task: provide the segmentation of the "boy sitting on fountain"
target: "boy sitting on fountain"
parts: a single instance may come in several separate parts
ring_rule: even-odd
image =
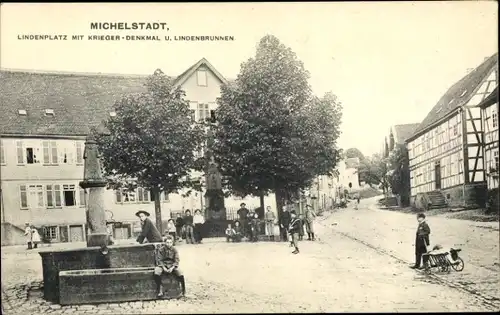
[[[167,273],[172,274],[178,278],[181,284],[182,288],[182,296],[186,295],[185,294],[185,280],[183,275],[179,267],[179,262],[180,260],[178,250],[173,246],[174,240],[172,236],[169,235],[164,238],[165,245],[160,248],[157,252],[157,258],[156,265],[154,272],[154,276],[157,287],[158,293],[158,297],[163,297],[163,288],[161,278],[162,274]]]

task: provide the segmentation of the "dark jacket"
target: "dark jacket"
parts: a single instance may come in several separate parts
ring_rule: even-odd
[[[297,218],[295,218],[290,221],[288,228],[289,233],[293,234],[294,233],[299,233],[300,225],[301,220]]]
[[[236,235],[240,235],[242,232],[242,230],[241,226],[234,226],[233,229],[234,230]]]
[[[193,223],[193,216],[191,215],[185,215],[183,219],[184,223],[184,225],[191,225],[192,227]]]
[[[239,218],[240,221],[244,220],[243,221],[247,220],[247,218],[249,211],[247,208],[240,208],[237,212],[237,214]]]
[[[426,246],[430,244],[430,240],[429,235],[431,231],[429,226],[425,221],[421,223],[419,223],[416,234],[416,244],[425,242]]]
[[[144,239],[147,239],[148,243],[162,242],[162,237],[160,233],[156,227],[151,220],[152,219],[146,218],[142,223],[142,230],[140,234],[137,239],[138,244],[139,243],[143,243]]]
[[[168,247],[164,245],[158,250],[156,259],[157,258],[156,262],[157,266],[163,266],[167,268],[169,268],[174,267],[172,266],[178,267],[180,261],[179,254],[176,248],[172,246],[172,247],[168,248]]]
[[[298,232],[300,235],[304,235],[304,230],[305,220],[301,219],[299,219],[299,228]]]
[[[284,228],[287,228],[291,221],[291,215],[289,211],[285,211],[280,215],[279,220],[280,225],[283,225]]]
[[[177,227],[181,227],[184,226],[184,221],[182,217],[177,217],[175,222],[175,226]]]

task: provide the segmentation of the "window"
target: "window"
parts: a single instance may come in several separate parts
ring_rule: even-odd
[[[60,185],[46,185],[46,204],[47,208],[59,208],[62,206],[61,199],[61,192]]]
[[[195,117],[196,113],[196,110],[192,109],[190,111],[190,119],[193,121],[197,120],[196,119],[196,115]]]
[[[197,73],[197,84],[200,86],[207,86],[207,71],[202,70],[198,70]]]
[[[43,164],[51,165],[57,165],[58,161],[57,150],[57,142],[55,141],[44,141],[42,142],[43,152]],[[65,160],[63,155],[61,160]]]
[[[453,135],[456,136],[458,135],[458,125],[454,125],[453,128]]]
[[[499,127],[498,126],[498,113],[494,112],[492,114],[492,124],[493,128]]]
[[[208,118],[210,117],[209,105],[207,104],[198,104],[197,109],[198,107],[198,121],[204,121]]]
[[[116,202],[119,203],[134,203],[136,200],[136,196],[135,191],[129,191],[125,189],[121,189],[116,191]]]
[[[57,165],[58,163],[58,157],[57,142],[55,141],[43,141],[42,145],[43,149],[43,163],[47,165]],[[65,157],[62,157],[62,161],[63,159]]]
[[[76,142],[76,164],[79,165],[83,164],[84,145],[82,142]]]
[[[44,237],[48,239],[54,240],[57,239],[57,226],[52,226],[48,227],[45,227],[44,230]]]
[[[38,208],[42,208],[45,206],[44,195],[43,185],[29,185],[28,188],[28,200],[27,204],[29,208],[33,209]]]
[[[138,202],[149,202],[150,200],[150,195],[147,189],[141,188],[137,188],[137,198]]]
[[[5,152],[3,144],[3,140],[0,139],[0,163],[1,165],[5,165],[6,164],[5,157]]]
[[[86,197],[85,190],[82,188],[80,188],[79,191],[79,205],[81,206],[85,206],[86,204]]]
[[[23,142],[21,141],[16,141],[17,157],[17,164],[24,164],[24,157]]]
[[[64,205],[67,206],[75,206],[76,204],[76,194],[75,185],[63,185],[63,191]]]
[[[23,209],[28,209],[27,192],[27,190],[26,185],[21,185],[20,188],[20,208]]]
[[[61,163],[66,164],[73,164],[73,150],[67,147],[63,147],[62,146],[60,159]]]

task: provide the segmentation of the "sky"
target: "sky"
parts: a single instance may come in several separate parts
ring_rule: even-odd
[[[241,3],[75,4],[37,4],[3,3],[0,8],[0,68],[56,71],[137,74],[152,74],[157,67],[170,75],[178,75],[204,56],[225,78],[236,78],[241,63],[254,56],[259,39],[271,33],[295,52],[311,75],[310,84],[318,97],[330,91],[336,94],[343,104],[342,134],[338,144],[343,148],[357,147],[366,155],[379,152],[392,124],[420,123],[446,90],[473,68],[497,51],[498,10],[496,1],[411,2],[400,2]],[[46,35],[159,35],[220,35],[234,36],[236,40],[227,42],[172,42],[92,41],[51,41],[19,40],[17,35],[36,35]],[[90,30],[90,22],[167,22],[168,31]]]

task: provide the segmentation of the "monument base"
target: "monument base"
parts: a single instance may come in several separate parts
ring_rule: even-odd
[[[60,271],[59,276],[60,304],[65,305],[107,303],[114,303],[131,301],[152,300],[157,299],[157,290],[153,275],[154,267],[146,267],[144,268],[120,268],[85,270]],[[174,276],[170,274],[165,274],[162,278],[163,289],[165,298],[176,298],[180,297],[182,292],[179,280]]]
[[[94,234],[89,234],[87,237],[87,247],[99,247],[103,245],[109,245],[109,235],[106,233],[92,233]]]
[[[156,263],[155,256],[155,244],[135,244],[133,245],[119,245],[109,246],[109,255],[103,256],[99,247],[88,247],[76,249],[59,250],[51,251],[44,251],[38,252],[42,259],[44,287],[44,299],[55,303],[59,303],[59,271],[79,270],[102,269],[103,257],[106,257],[106,264],[113,268],[155,267]]]

